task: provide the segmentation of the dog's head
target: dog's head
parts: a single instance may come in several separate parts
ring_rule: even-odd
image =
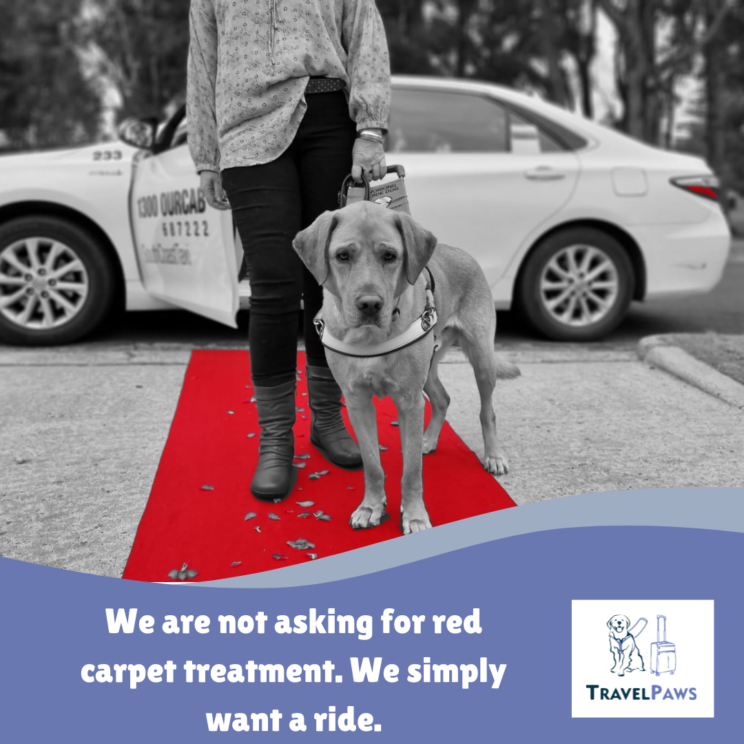
[[[342,209],[323,213],[314,223],[296,236],[292,246],[319,283],[333,295],[350,327],[375,326],[384,330],[389,328],[397,299],[409,285],[413,285],[430,258],[437,242],[433,234],[423,228],[408,215],[392,211],[368,202],[357,202]]]
[[[627,616],[618,614],[611,617],[607,623],[607,627],[615,634],[622,637],[622,636],[626,635],[630,625],[630,621]]]

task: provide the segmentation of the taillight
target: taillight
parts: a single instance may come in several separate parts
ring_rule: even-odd
[[[704,176],[694,176],[671,178],[670,182],[675,186],[698,196],[714,201],[718,201],[719,197],[719,179],[712,175],[706,175]]]

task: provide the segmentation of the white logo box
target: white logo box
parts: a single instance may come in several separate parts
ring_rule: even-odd
[[[619,600],[572,600],[572,718],[714,718],[714,600]],[[647,620],[647,626],[638,633],[635,642],[643,660],[644,671],[627,672],[622,676],[612,672],[614,660],[610,647],[610,631],[606,622],[615,615],[626,615],[632,628],[641,617]],[[657,642],[657,619],[659,615],[666,617],[666,641],[674,646],[676,665],[673,673],[663,672],[657,676],[652,670],[652,644]]]

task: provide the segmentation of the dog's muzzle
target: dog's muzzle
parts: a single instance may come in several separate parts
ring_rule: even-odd
[[[361,358],[385,356],[415,343],[425,337],[436,326],[438,318],[434,302],[434,280],[427,266],[426,270],[429,278],[426,289],[426,306],[420,317],[402,333],[379,344],[367,345],[360,345],[347,343],[336,338],[327,331],[325,321],[318,315],[314,320],[314,325],[322,344],[327,348],[340,354],[347,356]]]

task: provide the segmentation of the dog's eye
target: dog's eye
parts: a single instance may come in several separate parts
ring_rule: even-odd
[[[387,263],[393,262],[397,259],[397,255],[395,252],[391,251],[386,251],[383,256],[383,260]]]
[[[336,255],[336,259],[340,262],[348,262],[349,260],[349,255],[348,251],[339,251]]]

